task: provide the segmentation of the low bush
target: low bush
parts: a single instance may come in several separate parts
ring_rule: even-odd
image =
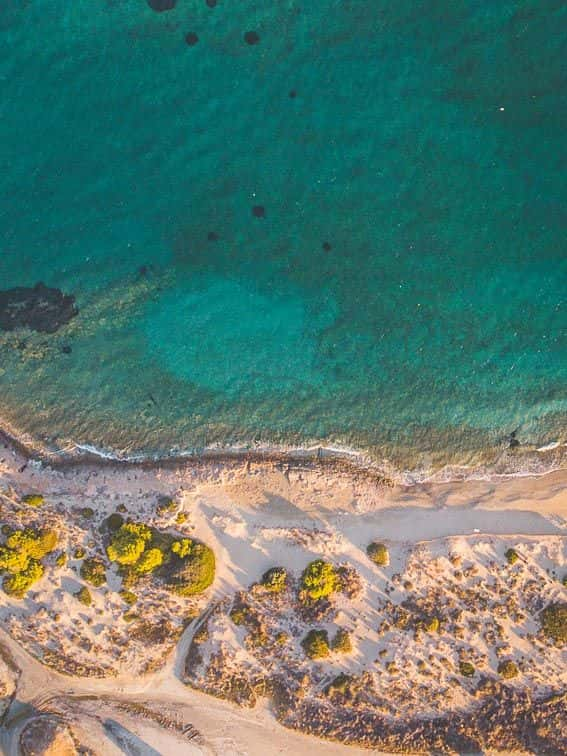
[[[331,563],[318,559],[309,563],[303,572],[301,578],[301,591],[307,598],[313,601],[329,596],[337,589],[337,573],[335,568]]]
[[[460,674],[466,677],[473,677],[475,673],[475,668],[472,663],[465,661],[461,661],[459,664],[459,668]]]
[[[136,572],[140,574],[147,574],[152,572],[163,564],[164,558],[163,552],[158,548],[150,548],[142,553],[140,557],[133,567]]]
[[[107,554],[110,560],[116,562],[121,565],[132,565],[136,563],[144,551],[152,536],[150,528],[142,523],[128,522],[123,524],[115,533],[112,538],[111,542],[107,548]]]
[[[231,620],[235,625],[240,626],[246,625],[248,613],[247,607],[240,606],[239,607],[235,607],[230,611],[229,616]]]
[[[29,506],[36,507],[41,507],[44,503],[44,499],[43,495],[37,494],[29,494],[22,497],[22,502]]]
[[[88,558],[90,559],[85,559],[81,565],[80,572],[81,577],[95,587],[100,587],[106,583],[106,569],[104,564],[101,560],[94,558]]]
[[[273,567],[264,573],[261,580],[261,585],[268,591],[274,593],[280,593],[285,590],[287,583],[287,571],[282,567]]]
[[[206,544],[189,539],[182,539],[172,544],[171,549],[173,557],[166,568],[165,582],[168,588],[179,595],[188,596],[202,593],[213,583],[215,575],[215,557],[213,552]]]
[[[180,512],[176,515],[175,520],[176,524],[181,525],[179,524],[183,524],[187,521],[188,517],[186,513],[184,512]]]
[[[306,655],[311,659],[319,659],[327,657],[330,655],[329,641],[327,631],[323,630],[318,630],[312,629],[305,637],[301,643]]]
[[[345,697],[351,695],[353,685],[355,681],[354,676],[343,673],[341,673],[329,683],[325,689],[325,694],[331,698],[339,695]]]
[[[379,566],[388,566],[390,561],[389,552],[384,543],[372,542],[367,546],[367,555],[373,562]]]
[[[567,641],[567,603],[553,603],[546,607],[541,614],[541,622],[543,631],[545,635],[561,645]]]
[[[86,554],[86,550],[82,547],[76,547],[73,553],[73,557],[76,559],[82,559],[84,558]]]
[[[55,562],[56,566],[60,567],[60,568],[65,566],[67,562],[67,556],[65,552],[62,552],[56,557]]]
[[[161,516],[171,513],[176,510],[178,505],[174,500],[167,497],[162,497],[158,502],[156,509],[157,514]]]
[[[352,650],[352,644],[350,635],[347,631],[343,629],[339,629],[336,633],[333,639],[332,644],[332,650],[342,653],[350,653]]]
[[[120,529],[124,522],[124,518],[118,512],[114,512],[105,519],[104,523],[110,532],[114,533]]]
[[[518,668],[515,662],[510,660],[506,661],[503,661],[499,663],[497,670],[501,677],[505,679],[510,679],[514,678],[518,676],[519,672]]]
[[[92,598],[91,594],[89,590],[85,585],[75,594],[75,596],[79,602],[86,606],[90,606],[92,603]]]
[[[423,629],[428,632],[438,632],[440,627],[440,623],[438,617],[432,617],[425,620],[423,624]]]
[[[10,575],[4,579],[3,588],[6,593],[17,598],[23,598],[25,594],[31,586],[43,576],[44,572],[44,567],[37,559],[30,558],[25,569]]]
[[[519,556],[516,550],[512,548],[509,548],[505,553],[506,561],[507,559],[508,564],[512,565],[516,563],[518,561],[519,557]]]
[[[86,519],[91,519],[94,515],[94,509],[90,507],[85,507],[80,510],[81,516],[85,518]]]
[[[120,592],[120,596],[125,603],[129,606],[131,606],[137,602],[138,598],[136,594],[127,590],[123,590]]]

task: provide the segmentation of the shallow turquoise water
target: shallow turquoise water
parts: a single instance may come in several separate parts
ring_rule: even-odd
[[[24,430],[62,446],[69,440],[122,450],[163,451],[251,441],[345,443],[407,467],[441,461],[473,462],[516,430],[522,443],[537,445],[565,436],[567,401],[567,150],[567,4],[550,0],[482,1],[352,0],[220,2],[212,9],[202,0],[178,0],[175,10],[155,14],[144,0],[5,0],[0,11],[0,31],[5,52],[0,61],[0,289],[43,281],[76,296],[81,315],[55,335],[0,334],[0,413]],[[249,47],[242,38],[248,29],[259,32],[260,43]],[[193,47],[184,42],[190,30],[200,37]],[[265,207],[264,218],[253,217],[254,205]]]

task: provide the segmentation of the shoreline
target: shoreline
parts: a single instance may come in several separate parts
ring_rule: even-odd
[[[386,487],[473,481],[493,481],[522,478],[540,477],[567,470],[567,443],[556,441],[522,450],[522,457],[509,457],[504,462],[504,470],[499,470],[499,465],[509,449],[503,448],[499,457],[490,463],[473,466],[447,464],[436,470],[399,470],[385,460],[381,465],[367,452],[337,445],[282,446],[267,444],[254,447],[212,447],[197,451],[177,451],[166,454],[144,454],[122,455],[118,452],[100,449],[93,445],[71,442],[71,446],[58,450],[50,449],[29,435],[21,433],[0,415],[0,440],[4,439],[25,457],[57,469],[64,469],[84,464],[136,467],[147,470],[167,468],[197,468],[210,465],[272,464],[297,469],[324,468],[366,477],[371,481]],[[509,471],[505,465],[513,459],[527,463],[527,468]],[[536,464],[544,461],[543,468]]]

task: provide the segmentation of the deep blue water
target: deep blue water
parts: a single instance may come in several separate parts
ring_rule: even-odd
[[[173,10],[156,14],[144,0],[4,0],[0,6],[0,289],[44,282],[76,296],[80,315],[56,334],[0,333],[0,414],[23,430],[63,447],[69,440],[122,450],[162,451],[247,442],[338,443],[365,449],[402,467],[492,459],[514,429],[523,446],[536,446],[566,437],[567,383],[567,3],[550,0],[429,0],[220,1],[211,9],[204,0],[178,0]],[[248,30],[260,35],[254,46],[243,39]],[[199,36],[195,45],[185,43],[189,31]]]

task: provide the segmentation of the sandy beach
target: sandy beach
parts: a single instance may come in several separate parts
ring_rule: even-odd
[[[148,753],[288,753],[310,749],[315,753],[356,753],[354,746],[334,745],[293,732],[277,723],[272,705],[260,696],[255,706],[242,708],[204,696],[200,689],[212,692],[210,678],[187,675],[186,657],[200,628],[206,627],[211,648],[228,655],[227,667],[266,671],[288,658],[299,668],[304,662],[297,638],[281,662],[252,655],[243,635],[229,620],[231,606],[270,568],[277,564],[296,576],[310,560],[323,559],[355,568],[361,588],[350,598],[338,598],[333,615],[318,624],[349,627],[354,651],[347,656],[318,662],[313,684],[320,690],[335,674],[364,675],[375,665],[383,641],[376,629],[384,618],[384,599],[392,606],[403,600],[404,585],[424,596],[445,584],[444,563],[477,565],[470,573],[494,578],[494,564],[510,546],[522,554],[530,574],[547,581],[546,600],[566,600],[561,578],[567,571],[567,470],[543,476],[394,487],[341,466],[309,461],[291,466],[278,461],[230,460],[187,465],[145,465],[76,463],[54,467],[30,459],[6,440],[0,447],[0,490],[3,522],[8,514],[25,523],[40,517],[21,510],[20,499],[30,492],[45,497],[40,519],[55,523],[60,530],[60,544],[69,553],[78,546],[98,553],[97,536],[103,522],[121,503],[130,518],[188,534],[209,544],[215,553],[217,568],[214,583],[204,596],[193,602],[148,591],[146,617],[152,613],[171,628],[171,637],[161,639],[154,651],[136,632],[136,622],[126,625],[115,595],[118,584],[110,569],[107,586],[94,596],[93,607],[78,609],[72,592],[81,582],[73,559],[58,573],[48,572],[23,601],[0,594],[3,645],[19,670],[12,704],[3,726],[4,743],[11,743],[33,709],[63,711],[81,740],[96,753],[115,753],[121,736],[101,725],[101,714],[88,709],[87,695],[105,696],[106,720],[115,720]],[[405,694],[388,714],[394,717],[458,715],[477,704],[478,695],[466,684],[439,698],[413,700],[410,689],[419,685],[413,664],[424,664],[418,647],[410,641],[388,655],[390,665],[408,664],[402,688]],[[538,648],[539,669],[526,668],[523,683],[535,698],[559,692],[567,683],[564,651],[544,645]],[[155,721],[119,708],[126,701],[154,710],[167,704],[200,734],[187,743],[177,731],[168,731],[169,746]],[[504,623],[511,623],[504,657],[521,661],[529,648],[514,622],[514,612],[523,617],[525,608],[518,606]],[[387,543],[390,555],[389,569],[378,569],[366,557],[366,547],[373,538]],[[155,502],[165,496],[175,500],[187,519],[181,524],[168,514],[156,519]],[[490,651],[482,657],[482,641],[465,626],[461,642],[479,648],[477,664],[490,666]],[[70,677],[62,659],[72,657],[83,671]],[[297,622],[282,603],[280,611],[290,617],[286,630],[292,638]],[[57,649],[44,667],[38,663],[46,648]],[[450,641],[442,636],[442,655],[450,654]],[[94,513],[86,523],[80,514],[86,506]],[[526,629],[535,633],[533,620],[526,620]],[[451,676],[443,672],[443,691]],[[428,569],[419,569],[425,557]]]

